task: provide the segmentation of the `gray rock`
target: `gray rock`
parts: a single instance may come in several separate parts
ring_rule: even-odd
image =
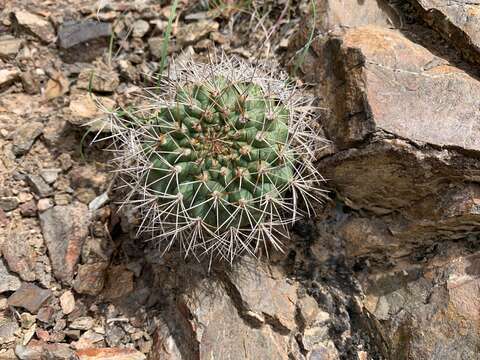
[[[69,328],[73,329],[84,330],[88,330],[92,328],[94,323],[94,319],[90,317],[86,316],[85,317],[81,317],[77,318],[74,320],[72,322],[69,326]]]
[[[13,136],[13,150],[14,154],[18,156],[24,154],[28,152],[32,146],[35,140],[42,134],[43,130],[43,124],[39,122],[27,122],[16,130]]]
[[[70,284],[73,278],[74,271],[80,255],[83,243],[88,234],[89,216],[88,206],[80,203],[75,203],[65,206],[56,206],[45,211],[39,215],[43,235],[48,251],[54,275],[60,281],[64,283]]]
[[[40,171],[40,175],[48,184],[52,184],[53,183],[57,180],[59,172],[60,174],[62,170],[60,169],[52,168],[54,169],[43,169]]]
[[[60,26],[58,33],[58,46],[60,47],[62,56],[66,62],[89,62],[101,55],[108,45],[108,38],[112,33],[111,24],[88,20],[81,22],[67,22]]]
[[[10,274],[2,259],[0,259],[0,293],[3,293],[9,291],[15,291],[19,289],[21,285],[21,281],[15,276]]]
[[[415,6],[424,20],[435,28],[450,44],[458,49],[469,60],[480,64],[480,24],[478,12],[478,3],[466,0],[448,1],[450,0],[414,0],[412,2]]]
[[[7,87],[17,80],[19,77],[20,71],[16,68],[2,68],[4,69],[0,69],[0,89]]]
[[[10,271],[17,273],[24,281],[33,281],[36,279],[35,270],[37,255],[34,248],[25,240],[26,234],[20,233],[12,233],[3,244],[0,249],[6,261]]]
[[[144,20],[141,20],[141,19],[134,22],[133,27],[132,35],[135,37],[139,37],[140,38],[144,36],[149,30],[150,25],[149,24],[149,23]]]
[[[0,58],[5,59],[7,59],[14,58],[20,49],[21,45],[22,45],[23,41],[22,39],[18,39],[9,35],[2,35],[4,36],[0,36]]]
[[[35,36],[45,43],[53,42],[55,38],[55,32],[53,27],[50,22],[39,16],[35,14],[22,10],[16,11],[12,14],[12,18],[14,25],[18,30],[23,31]]]
[[[42,306],[52,295],[52,291],[48,289],[43,289],[33,284],[29,283],[23,283],[20,288],[13,293],[8,299],[9,306],[20,307],[25,309],[31,313],[37,313]]]
[[[19,327],[16,321],[14,321],[4,318],[0,318],[0,345],[2,344],[6,344],[15,340],[15,332],[19,330]]]
[[[34,193],[41,197],[47,197],[53,194],[53,190],[43,179],[43,178],[37,175],[27,175],[26,179],[31,188]]]
[[[4,210],[5,211],[9,211],[13,210],[17,208],[19,204],[19,199],[16,197],[3,197],[1,198],[0,199],[0,209]]]
[[[118,74],[114,71],[105,67],[98,67],[96,68],[86,68],[81,71],[78,78],[77,85],[80,89],[91,90],[96,92],[109,93],[114,92],[118,86],[120,82]]]
[[[199,20],[201,21],[191,23],[181,27],[177,30],[176,37],[177,43],[181,46],[193,44],[209,34],[210,33],[215,31],[219,29],[219,25],[216,21],[210,20]]]

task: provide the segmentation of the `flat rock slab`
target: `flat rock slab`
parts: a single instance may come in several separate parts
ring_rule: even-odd
[[[468,60],[480,63],[480,3],[475,1],[465,0],[410,0],[420,11],[419,12],[423,19],[434,27],[450,44],[458,49]]]
[[[65,206],[56,206],[47,210],[39,215],[43,236],[48,250],[53,272],[56,278],[62,282],[70,284],[72,281],[76,265],[80,255],[83,243],[88,234],[89,216],[89,211],[87,206],[81,203],[75,203]]]
[[[42,134],[43,130],[43,124],[39,122],[27,122],[16,130],[13,135],[13,150],[14,154],[18,156],[24,154],[28,152],[32,146],[35,140]]]
[[[48,300],[52,294],[52,291],[48,289],[43,289],[33,284],[29,283],[23,283],[21,287],[11,295],[8,299],[8,304],[11,306],[24,308],[31,313],[37,313],[46,300]]]
[[[79,360],[145,360],[146,356],[142,353],[134,349],[118,348],[87,348],[85,349],[77,350],[76,354]]]
[[[22,10],[18,11],[15,11],[11,16],[17,29],[22,30],[33,35],[37,37],[42,41],[46,43],[51,42],[55,40],[55,31],[52,25],[49,21],[42,17],[38,15]]]
[[[328,123],[327,128],[329,134],[340,147],[347,147],[363,141],[373,133],[381,131],[415,142],[480,151],[480,83],[468,74],[448,64],[421,46],[410,41],[399,32],[372,26],[367,26],[349,30],[332,44],[338,48],[332,52],[332,61],[341,62],[338,81],[344,81],[339,90],[329,95],[335,98],[333,106],[335,114]]]
[[[210,281],[201,283],[191,294],[185,294],[179,301],[178,305],[186,321],[190,324],[190,328],[194,337],[198,341],[198,359],[213,359],[211,358],[238,360],[250,359],[277,360],[288,360],[289,336],[283,336],[272,330],[271,326],[264,326],[257,328],[249,326],[239,315],[236,307],[220,283]],[[159,349],[165,356],[158,359],[168,358],[164,350]],[[159,345],[163,347],[161,340]]]
[[[0,294],[9,291],[15,291],[19,289],[21,285],[21,281],[15,276],[10,274],[7,268],[3,262],[4,261],[0,259]]]
[[[108,45],[108,38],[112,33],[111,24],[95,21],[86,21],[78,22],[74,21],[72,22],[67,22],[60,26],[58,32],[58,45],[61,51],[61,55],[66,62],[89,62],[101,55]]]

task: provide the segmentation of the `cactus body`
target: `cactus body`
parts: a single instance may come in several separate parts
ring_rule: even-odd
[[[167,249],[178,239],[186,253],[219,255],[230,261],[239,253],[246,251],[253,253],[263,243],[271,243],[279,249],[279,229],[296,220],[300,213],[296,202],[302,197],[309,207],[311,200],[318,200],[320,177],[311,163],[316,136],[305,120],[309,118],[309,112],[301,109],[302,102],[292,102],[291,97],[295,92],[286,86],[284,82],[266,76],[260,81],[254,75],[256,69],[242,62],[224,59],[220,63],[203,65],[189,64],[178,71],[176,81],[167,81],[168,91],[161,97],[152,99],[148,111],[140,110],[125,116],[113,116],[113,127],[123,167],[128,167],[126,181],[132,189],[129,199],[136,197],[143,212],[143,230],[152,230],[156,238],[160,239]]]

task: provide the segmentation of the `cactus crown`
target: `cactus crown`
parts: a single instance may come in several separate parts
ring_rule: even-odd
[[[309,126],[310,112],[302,98],[296,98],[297,90],[287,86],[284,80],[276,80],[263,68],[253,67],[235,59],[224,58],[218,62],[205,65],[190,63],[176,68],[172,77],[165,82],[166,92],[148,99],[148,107],[124,114],[113,114],[112,129],[126,184],[131,190],[127,202],[138,202],[143,216],[141,231],[150,230],[167,250],[178,239],[186,253],[218,255],[231,262],[237,254],[245,251],[254,253],[260,245],[270,243],[278,249],[281,245],[279,239],[289,223],[293,223],[300,214],[297,200],[302,197],[310,211],[312,201],[318,201],[321,194],[318,184],[322,179],[312,165],[313,151],[319,139]]]

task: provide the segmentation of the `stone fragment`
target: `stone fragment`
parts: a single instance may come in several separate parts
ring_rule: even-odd
[[[149,24],[147,21],[141,19],[136,21],[135,21],[133,25],[133,29],[132,33],[133,37],[138,37],[140,38],[144,36],[149,30],[150,25]]]
[[[12,197],[14,196],[10,197],[4,197],[0,198],[0,209],[4,210],[5,211],[9,211],[13,210],[17,208],[19,204],[19,199],[16,197]]]
[[[36,360],[41,359],[43,350],[43,347],[44,343],[40,341],[36,340],[33,340],[26,346],[20,344],[16,345],[15,349],[15,353],[18,358],[22,360]]]
[[[216,358],[221,359],[228,358],[234,360],[247,359],[288,360],[289,337],[273,330],[271,326],[258,326],[258,322],[254,322],[255,326],[250,326],[240,316],[236,306],[225,290],[223,285],[210,279],[197,282],[195,289],[188,293],[182,295],[178,300],[178,307],[184,322],[188,324],[187,337],[191,339],[192,334],[198,345],[198,355],[181,353],[188,358],[198,358],[203,359]],[[176,340],[181,339],[181,333],[177,332],[173,335],[171,331],[160,326],[158,335],[154,337],[154,344],[151,352],[153,360],[168,359],[174,359],[170,353],[171,350],[175,354],[175,347],[183,345]],[[266,296],[271,289],[261,291],[261,296]],[[183,352],[189,351],[183,348]]]
[[[59,299],[60,301],[60,305],[62,309],[62,312],[66,315],[72,313],[75,308],[75,299],[73,293],[70,291],[66,291],[61,295]]]
[[[299,316],[303,323],[306,327],[310,326],[316,319],[319,312],[318,304],[316,300],[310,296],[305,296],[299,300],[298,304]]]
[[[210,33],[215,31],[219,29],[219,25],[216,21],[210,20],[199,20],[201,21],[191,23],[186,25],[179,28],[176,34],[176,39],[179,45],[183,46],[197,42]]]
[[[152,37],[148,39],[149,50],[153,57],[160,59],[162,56],[162,51],[163,37]]]
[[[69,326],[69,328],[73,329],[84,330],[88,330],[92,328],[94,323],[94,319],[90,317],[84,316],[86,317],[79,317],[74,320],[73,321]]]
[[[238,263],[228,277],[228,284],[238,296],[237,300],[241,305],[244,310],[244,316],[254,317],[262,322],[268,321],[272,321],[283,330],[292,330],[296,327],[295,316],[295,305],[297,301],[297,287],[288,283],[284,278],[275,279],[269,274],[267,269],[252,259],[244,259],[244,261]]]
[[[101,292],[104,286],[105,280],[105,272],[107,268],[108,264],[105,262],[96,263],[84,264],[78,266],[77,274],[73,283],[75,291],[82,294],[97,295]]]
[[[48,80],[44,91],[44,95],[47,99],[51,99],[62,96],[68,92],[70,86],[70,82],[62,72],[56,72],[51,75],[50,79]]]
[[[91,68],[86,68],[81,71],[78,78],[77,84],[78,88],[88,90],[90,91],[110,93],[114,92],[120,83],[118,73],[110,69],[105,66],[101,67]]]
[[[146,356],[140,352],[134,349],[120,348],[88,348],[84,349],[76,350],[76,354],[79,360],[145,360]]]
[[[39,75],[33,70],[28,70],[30,71],[25,71],[20,74],[20,77],[24,91],[28,94],[32,95],[37,94],[40,92],[41,84],[41,80]]]
[[[9,273],[7,268],[4,264],[2,259],[0,259],[0,293],[3,293],[9,291],[15,291],[19,289],[21,285],[20,281],[16,276],[12,275]]]
[[[102,111],[96,101],[99,101],[107,110],[113,110],[115,106],[115,101],[109,98],[96,96],[94,100],[89,94],[76,94],[71,97],[69,108],[71,115],[68,120],[72,125],[81,126],[89,126],[94,131],[109,131],[110,128],[109,123],[106,119],[106,113]]]
[[[88,234],[89,216],[88,206],[80,203],[74,203],[67,206],[56,206],[45,211],[39,215],[43,236],[48,250],[53,272],[56,278],[63,283],[70,284],[73,278],[74,271],[80,255],[83,243]]]
[[[28,152],[32,146],[35,140],[42,134],[43,130],[43,124],[39,122],[26,122],[15,131],[13,135],[13,150],[14,154],[18,156],[24,154]]]
[[[2,68],[4,69],[0,69],[0,89],[1,89],[10,85],[17,80],[20,73],[19,69],[13,68]]]
[[[19,327],[16,321],[8,319],[9,318],[0,318],[0,345],[14,342],[16,338],[15,334],[19,329]],[[0,355],[0,360],[1,358],[1,353]]]
[[[50,199],[46,198],[42,199],[40,199],[37,204],[37,207],[39,212],[43,212],[47,210],[53,206],[53,205]]]
[[[12,36],[8,35],[2,35],[4,36],[0,36],[0,58],[3,59],[10,59],[15,57],[20,49],[21,46],[23,42],[22,39],[18,39]]]
[[[61,173],[62,170],[57,168],[53,168],[49,169],[44,169],[40,170],[40,175],[48,184],[52,184],[53,183],[57,180],[59,173]]]
[[[26,239],[26,233],[12,233],[3,244],[0,248],[10,270],[11,271],[16,273],[25,281],[33,281],[36,279],[35,270],[37,255],[35,251]]]
[[[21,327],[24,329],[29,329],[35,324],[36,320],[36,316],[29,313],[25,312],[21,314],[20,313],[20,317]]]
[[[81,335],[79,339],[74,345],[76,350],[94,347],[95,347],[95,344],[100,342],[104,340],[104,336],[92,330],[87,330],[86,332]]]
[[[37,313],[41,306],[49,299],[52,294],[51,290],[47,289],[43,289],[33,284],[29,283],[23,283],[20,288],[16,291],[8,298],[8,302],[9,306],[20,307],[25,309],[31,313]]]
[[[419,11],[420,16],[429,24],[435,28],[450,44],[458,49],[469,60],[480,64],[480,12],[478,7],[478,3],[465,0],[456,1],[454,2],[447,0],[413,0],[412,2]]]
[[[53,192],[53,190],[43,179],[43,178],[37,175],[27,175],[26,179],[32,190],[36,194],[41,197],[46,197],[50,196]]]
[[[106,277],[105,287],[103,290],[102,295],[105,299],[110,300],[117,299],[125,296],[133,291],[134,287],[134,273],[126,269],[121,265],[117,266],[112,266],[108,269]]]
[[[37,213],[37,206],[34,200],[32,199],[20,205],[20,207],[19,207],[21,215],[25,217],[35,217]]]
[[[76,62],[88,62],[92,61],[103,54],[108,45],[108,38],[112,35],[111,24],[90,20],[89,21],[75,22],[77,21],[67,22],[60,26],[58,32],[58,45],[61,50],[61,54],[64,60],[71,63]]]
[[[12,18],[17,29],[24,31],[39,38],[42,42],[49,43],[55,40],[55,32],[53,27],[50,22],[39,16],[28,12],[23,10],[19,10],[21,11],[16,11],[12,14]]]

